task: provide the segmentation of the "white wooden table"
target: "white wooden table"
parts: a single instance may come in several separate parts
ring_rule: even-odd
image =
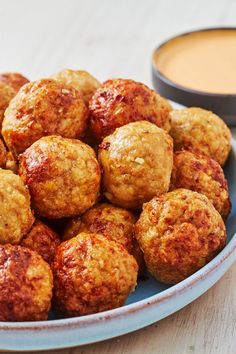
[[[232,0],[144,0],[115,0],[86,1],[78,0],[0,0],[0,71],[20,71],[32,79],[45,77],[65,67],[88,70],[101,81],[113,77],[129,77],[151,85],[150,68],[150,59],[152,51],[158,43],[175,34],[201,27],[236,25],[236,1]],[[147,328],[119,338],[81,348],[68,349],[56,352],[66,354],[86,354],[90,353],[103,354],[185,354],[189,353],[204,354],[236,354],[236,265],[234,265],[218,283],[202,297],[177,313]]]

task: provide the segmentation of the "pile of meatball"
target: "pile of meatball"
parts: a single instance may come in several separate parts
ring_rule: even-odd
[[[223,121],[215,114],[200,108],[173,109],[166,99],[145,85],[128,79],[111,79],[102,84],[86,71],[64,70],[48,78],[31,82],[19,73],[8,73],[0,75],[0,271],[0,321],[23,321],[46,320],[53,302],[54,311],[65,317],[85,315],[107,310],[122,306],[131,292],[135,290],[137,279],[149,271],[158,281],[169,284],[176,284],[189,276],[205,265],[226,245],[225,221],[231,208],[227,182],[222,168],[230,152],[231,133]]]

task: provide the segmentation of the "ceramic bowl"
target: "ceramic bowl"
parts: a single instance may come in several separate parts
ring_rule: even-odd
[[[210,31],[221,30],[225,30],[236,31],[236,27],[218,27],[214,28],[207,28],[189,32],[178,35],[169,39],[160,45],[154,50],[152,58],[152,76],[153,84],[158,93],[167,98],[177,103],[190,107],[201,107],[206,109],[212,111],[220,116],[228,125],[232,126],[236,126],[236,94],[220,94],[200,91],[188,88],[178,84],[167,78],[159,69],[155,63],[154,58],[162,51],[166,44],[179,38],[184,36],[188,36],[192,34],[192,33]]]

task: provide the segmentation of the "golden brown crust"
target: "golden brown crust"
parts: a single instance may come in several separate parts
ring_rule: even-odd
[[[92,148],[78,140],[63,138],[59,136],[51,136],[41,138],[30,147],[19,157],[20,163],[19,173],[23,180],[28,186],[31,194],[32,204],[38,215],[50,218],[55,218],[72,217],[81,214],[94,205],[98,197],[100,188],[100,168]]]
[[[176,151],[183,149],[191,150],[195,152],[204,154],[214,159],[222,166],[227,159],[231,148],[231,133],[229,129],[222,119],[221,119],[216,115],[209,111],[199,108],[191,107],[193,108],[187,108],[170,112],[171,126],[170,134],[174,140],[174,147]]]
[[[215,209],[207,197],[199,193],[183,189],[177,189],[173,191],[156,197],[148,203],[144,204],[143,211],[136,225],[136,236],[143,252],[146,264],[149,271],[159,280],[165,283],[174,284],[188,277],[207,263],[225,246],[226,238],[226,232],[224,223],[220,215]]]
[[[0,168],[5,168],[7,159],[7,154],[6,149],[2,140],[1,139],[0,137]]]
[[[0,76],[0,81],[3,82],[8,85],[17,93],[22,86],[29,82],[29,80],[21,74],[19,73],[10,72],[8,73],[1,73]]]
[[[132,251],[131,253],[135,259],[138,265],[138,273],[139,277],[141,277],[145,274],[146,270],[146,264],[145,266],[144,256],[142,251],[140,247],[138,242],[137,241],[136,237],[134,234],[133,245]]]
[[[25,321],[46,320],[51,304],[53,282],[52,273],[48,264],[35,252],[20,246],[5,245],[5,246],[0,245],[0,321]]]
[[[221,167],[216,161],[204,155],[182,150],[174,153],[174,161],[171,179],[170,191],[179,188],[186,188],[206,195],[211,202],[224,219],[230,214],[231,204],[228,189],[228,185]]]
[[[9,152],[6,152],[6,160],[5,167],[7,170],[11,170],[13,173],[18,174],[18,162],[16,158],[14,156],[11,151],[7,151]]]
[[[122,207],[134,209],[141,208],[143,203],[148,201],[154,196],[159,193],[167,192],[169,188],[170,178],[173,161],[173,144],[172,139],[164,130],[149,122],[145,121],[140,121],[131,123],[119,128],[111,135],[105,138],[99,148],[98,158],[103,170],[103,180],[104,194],[110,202]]]
[[[30,208],[30,197],[28,189],[24,184],[19,176],[16,175],[10,171],[0,169],[0,208],[1,212],[0,225],[0,244],[10,243],[13,244],[19,244],[24,235],[29,231],[34,221],[34,218]]]
[[[23,86],[11,102],[6,112],[2,128],[2,132],[5,141],[9,149],[16,155],[23,152],[38,139],[44,136],[56,134],[68,138],[78,138],[82,136],[86,128],[88,116],[88,111],[79,92],[72,87],[58,81],[50,79],[41,80],[29,83]]]
[[[64,231],[63,238],[64,240],[68,240],[82,232],[99,233],[110,239],[123,245],[129,253],[133,255],[137,262],[141,273],[143,273],[145,268],[142,253],[138,245],[134,235],[134,227],[138,217],[130,211],[112,205],[108,203],[102,203],[96,205],[90,209],[80,217],[77,217],[69,221]]]
[[[53,76],[54,79],[64,82],[66,84],[73,86],[73,87],[81,92],[83,99],[87,107],[91,98],[95,92],[100,86],[101,85],[99,81],[86,71],[78,70],[65,69],[54,75]]]
[[[142,120],[147,120],[168,131],[170,128],[170,122],[168,114],[172,109],[168,101],[163,98],[145,85],[141,83],[126,79],[113,79],[105,82],[96,92],[90,101],[89,108],[91,116],[91,129],[96,138],[100,141],[105,137],[113,133],[115,129],[131,122]]]
[[[0,81],[0,129],[1,131],[2,124],[3,118],[4,120],[4,115],[5,111],[13,97],[15,96],[15,91],[8,85],[3,82]]]
[[[133,213],[129,211],[112,205],[107,203],[101,203],[103,204],[98,204],[93,207],[80,217],[71,220],[68,224],[63,235],[63,239],[66,240],[71,238],[77,236],[78,233],[83,232],[99,233],[117,242],[119,242],[126,248],[128,252],[131,252],[133,247],[134,227],[137,217]]]
[[[21,242],[21,246],[26,247],[38,253],[47,263],[51,264],[54,258],[55,252],[60,243],[60,239],[58,235],[51,229],[39,220],[36,220],[28,234],[25,236]]]
[[[136,285],[138,266],[134,258],[126,250],[123,246],[118,243],[108,239],[101,234],[85,233],[80,233],[79,235],[69,240],[62,243],[58,248],[55,257],[53,265],[55,284],[55,295],[61,311],[70,316],[84,315],[103,311],[122,306],[129,294],[133,290]]]

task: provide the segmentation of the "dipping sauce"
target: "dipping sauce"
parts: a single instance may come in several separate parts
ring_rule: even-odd
[[[165,43],[159,50],[154,53],[153,60],[153,65],[167,78],[175,83],[188,88],[210,93],[229,94],[236,94],[236,29],[217,29],[190,33],[175,38]]]

